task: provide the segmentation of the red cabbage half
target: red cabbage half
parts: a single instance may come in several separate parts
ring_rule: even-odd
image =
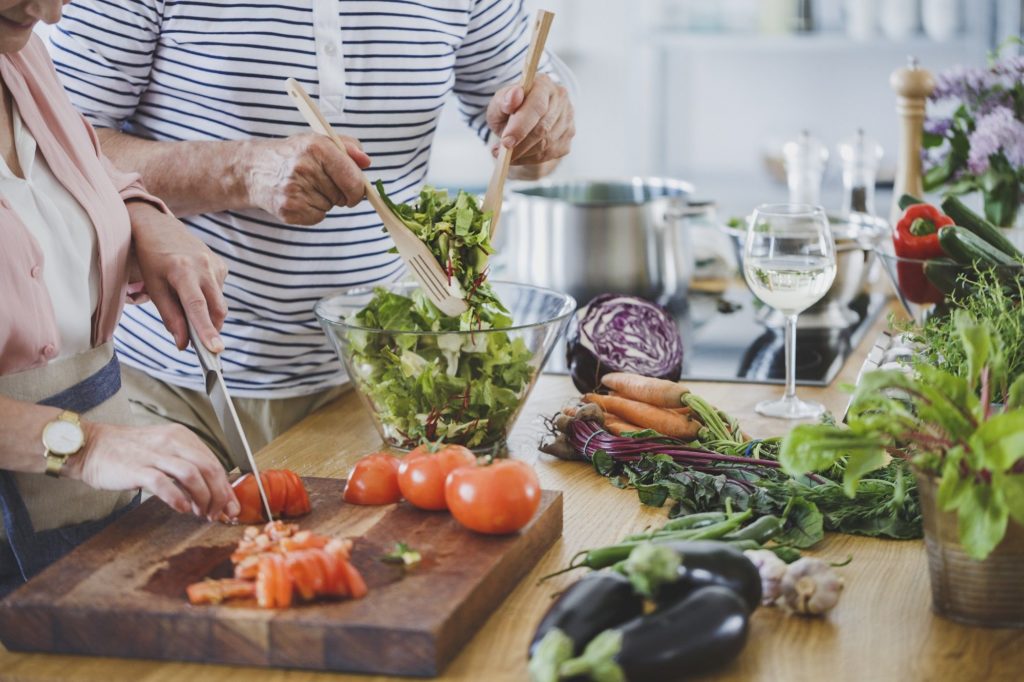
[[[622,371],[675,381],[681,377],[683,353],[681,336],[675,322],[665,309],[642,298],[615,294],[604,294],[595,298],[577,312],[568,336],[567,349],[567,363],[575,386],[582,392],[591,392],[599,388],[601,377],[608,373]]]

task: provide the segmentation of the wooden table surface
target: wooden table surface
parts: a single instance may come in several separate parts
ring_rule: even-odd
[[[840,570],[847,585],[838,607],[825,619],[802,619],[777,608],[760,608],[752,617],[749,641],[739,657],[711,679],[783,681],[804,680],[1024,680],[1024,631],[968,628],[932,615],[925,553],[922,541],[887,541],[832,534],[821,545],[816,554],[838,562],[852,554],[853,562]],[[581,575],[564,575],[538,586],[537,578],[564,566],[579,549],[604,545],[663,520],[667,510],[640,506],[634,491],[616,489],[585,464],[559,461],[537,452],[536,445],[544,429],[540,417],[554,412],[577,393],[566,376],[544,376],[539,380],[510,439],[511,456],[534,463],[544,487],[564,491],[564,535],[511,594],[445,672],[442,679],[475,682],[526,680],[525,653],[534,628],[553,595]],[[344,680],[381,681],[389,678],[131,660],[11,653],[0,650],[0,679],[169,682],[232,682]],[[357,457],[380,447],[380,439],[355,395],[350,393],[312,415],[258,454],[262,467],[288,467],[302,475],[344,477]],[[782,434],[786,424],[756,417],[753,404],[782,390],[774,386],[694,382],[692,389],[738,417],[749,432],[762,436]],[[800,395],[822,401],[839,415],[845,406],[846,395],[836,388],[841,382],[852,382],[872,341],[885,324],[883,318],[846,365],[836,383],[828,389],[800,388]]]

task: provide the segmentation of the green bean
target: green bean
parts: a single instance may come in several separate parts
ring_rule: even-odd
[[[722,538],[728,540],[743,540],[750,539],[762,544],[766,542],[782,531],[784,523],[782,519],[772,515],[767,515],[759,518],[745,527],[732,532]]]
[[[727,520],[727,515],[722,512],[706,512],[692,514],[671,520],[659,530],[630,535],[624,538],[625,542],[648,540],[654,539],[669,533],[687,530],[692,530],[706,527]]]
[[[544,577],[543,580],[577,568],[585,567],[595,570],[611,566],[627,558],[632,549],[643,542],[649,541],[657,544],[681,540],[701,540],[718,539],[739,527],[752,516],[752,510],[748,509],[740,513],[733,514],[723,521],[701,528],[665,533],[648,540],[640,540],[624,542],[614,545],[582,551],[573,556],[568,567]]]

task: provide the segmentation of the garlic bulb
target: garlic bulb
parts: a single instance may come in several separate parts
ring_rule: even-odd
[[[762,605],[768,606],[774,604],[782,593],[782,581],[788,567],[773,551],[765,549],[747,550],[743,553],[755,566],[760,574],[762,589]]]
[[[843,580],[828,563],[820,559],[808,557],[804,557],[789,565],[782,580],[782,591],[786,605],[794,612],[804,615],[823,615],[836,605],[843,587]]]

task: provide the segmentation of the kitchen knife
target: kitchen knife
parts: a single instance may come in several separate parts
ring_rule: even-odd
[[[205,390],[209,398],[216,416],[224,432],[232,461],[240,461],[239,455],[244,452],[258,489],[268,521],[274,518],[255,459],[246,438],[223,378],[219,356],[209,351],[201,341],[193,325],[189,321],[188,325],[189,337],[196,353],[205,379]]]

